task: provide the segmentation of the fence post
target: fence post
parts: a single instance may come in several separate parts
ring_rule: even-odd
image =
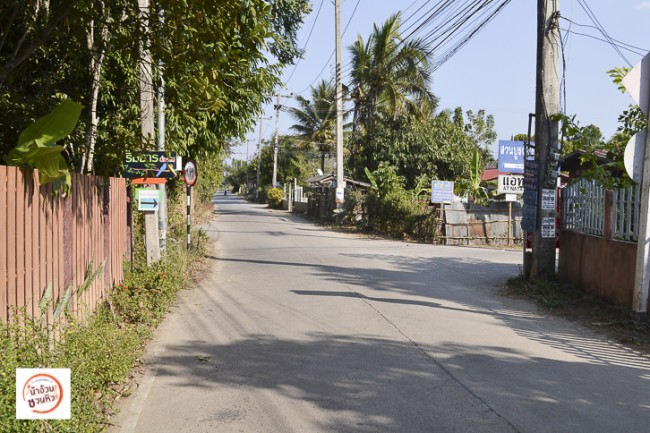
[[[610,240],[613,238],[614,226],[614,194],[613,190],[605,190],[604,213],[604,218],[603,235],[606,240]]]

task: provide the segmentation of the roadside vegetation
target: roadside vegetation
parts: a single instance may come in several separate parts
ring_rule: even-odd
[[[10,324],[0,324],[0,432],[23,433],[21,432],[102,432],[110,423],[114,402],[132,391],[130,380],[133,369],[138,366],[146,343],[174,300],[178,291],[188,287],[203,267],[202,259],[208,246],[207,237],[199,227],[192,232],[193,246],[188,250],[186,246],[185,224],[170,227],[166,257],[151,266],[147,266],[143,243],[136,239],[133,263],[126,263],[126,276],[121,284],[113,288],[88,321],[77,321],[65,305],[55,325],[48,325],[44,317],[31,317],[23,311],[16,311]],[[15,420],[15,378],[17,368],[70,368],[72,385],[72,416],[70,420]],[[197,225],[211,216],[212,203],[203,201],[196,209],[195,220]],[[137,232],[141,232],[142,225],[136,222]]]

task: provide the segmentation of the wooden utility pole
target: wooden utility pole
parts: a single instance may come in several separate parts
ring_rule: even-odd
[[[344,202],[344,194],[345,186],[343,168],[343,102],[342,87],[342,74],[341,67],[342,59],[340,13],[340,0],[335,0],[335,22],[336,44],[336,208],[340,207]]]
[[[535,133],[535,158],[539,163],[536,231],[533,240],[533,258],[530,276],[535,279],[543,279],[555,275],[556,248],[556,235],[557,205],[556,207],[559,151],[558,144],[558,122],[550,118],[560,112],[559,66],[560,40],[559,17],[559,0],[538,0],[537,22],[538,26],[537,41],[536,112]]]
[[[141,30],[140,49],[139,77],[140,87],[140,103],[141,129],[143,144],[148,148],[152,147],[155,135],[154,128],[154,94],[151,53],[149,47],[149,23],[150,7],[149,0],[138,0]],[[158,219],[155,211],[151,212],[145,212],[145,240],[147,256],[147,265],[160,260],[160,245],[158,225]]]

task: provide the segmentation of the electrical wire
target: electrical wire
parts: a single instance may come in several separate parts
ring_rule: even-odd
[[[614,49],[619,55],[628,65],[628,66],[632,67],[632,63],[627,59],[620,49],[614,42],[607,32],[596,17],[592,10],[584,0],[578,0],[578,3],[599,31],[605,38],[606,40]]]
[[[325,0],[321,0],[317,13],[313,22],[303,49],[303,51],[306,50],[314,30],[316,24],[320,15],[321,10]],[[298,58],[298,59],[289,77],[285,82],[285,86],[287,85],[295,73],[302,58],[302,56]]]

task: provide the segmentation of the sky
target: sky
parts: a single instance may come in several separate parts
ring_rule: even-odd
[[[504,9],[463,47],[432,74],[432,90],[439,99],[439,110],[462,107],[463,111],[483,109],[495,118],[495,129],[500,140],[509,140],[513,134],[527,132],[528,114],[535,111],[536,27],[537,2],[533,0],[511,0]],[[650,1],[636,0],[558,0],[561,17],[560,25],[564,44],[564,82],[562,97],[566,115],[575,115],[580,125],[594,124],[600,128],[605,138],[612,137],[618,126],[617,118],[633,101],[628,94],[620,92],[607,73],[611,68],[636,65],[650,48]],[[308,98],[310,85],[333,76],[334,59],[327,61],[335,46],[334,15],[334,0],[316,0],[312,0],[312,10],[298,35],[298,45],[304,52],[304,58],[295,66],[288,66],[283,73],[285,88],[278,90],[282,95],[299,94]],[[387,18],[401,10],[405,19],[423,6],[422,10],[413,16],[412,22],[440,1],[434,0],[341,0],[341,21],[343,28],[349,22],[348,29],[342,38],[344,83],[346,68],[350,58],[347,48],[360,36],[366,41],[375,23],[382,24]],[[232,159],[253,159],[259,138],[259,122],[247,136],[247,142],[233,148]],[[633,46],[636,53],[621,49],[622,56],[604,40],[604,36],[596,29],[582,4],[589,6],[592,15],[612,39]],[[276,123],[274,104],[268,104],[264,117],[272,119],[262,120],[262,137],[267,140],[272,137]],[[279,134],[289,134],[293,121],[288,113],[281,112],[277,121]],[[295,106],[294,98],[281,98],[284,106]]]

